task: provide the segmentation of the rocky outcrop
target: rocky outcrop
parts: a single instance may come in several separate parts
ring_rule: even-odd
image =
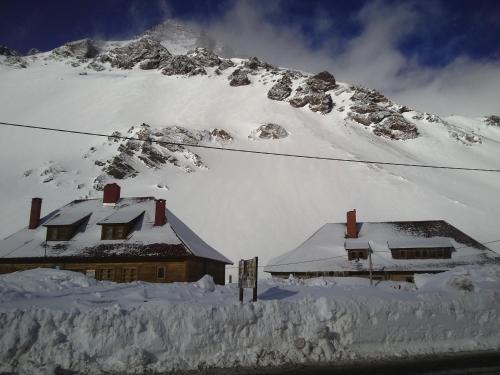
[[[20,56],[20,53],[15,50],[3,45],[0,45],[0,55],[8,57],[15,56]]]
[[[257,57],[253,57],[243,63],[244,68],[254,71],[260,69],[264,69],[267,71],[274,70],[278,69],[275,66],[265,62],[260,61]]]
[[[328,72],[324,71],[317,74],[307,79],[304,84],[303,84],[296,89],[295,94],[289,101],[290,104],[296,108],[303,107],[308,104],[310,110],[324,114],[329,113],[333,109],[334,105],[331,95],[326,93],[326,92],[336,87],[335,77]]]
[[[487,125],[492,126],[496,126],[500,127],[500,116],[495,115],[486,116],[484,120]]]
[[[292,80],[290,74],[286,73],[278,80],[277,84],[274,84],[268,92],[267,95],[268,98],[274,100],[282,101],[288,97],[289,97],[292,91]]]
[[[15,67],[25,68],[28,66],[28,62],[23,58],[19,52],[3,45],[0,45],[0,56],[2,56],[5,58],[1,59],[0,58],[0,63],[3,62],[7,65]]]
[[[31,56],[41,53],[41,51],[35,48],[31,48],[26,54],[26,56]]]
[[[395,106],[387,98],[377,91],[358,86],[353,88],[354,92],[351,99],[354,103],[350,108],[347,118],[365,126],[372,128],[375,135],[394,140],[406,140],[416,138],[419,134],[417,126],[403,117],[401,107]]]
[[[205,75],[207,74],[206,70],[194,60],[185,55],[176,55],[178,56],[173,56],[163,65],[162,74],[169,76],[174,75],[184,75],[188,76]]]
[[[230,85],[235,87],[237,86],[241,86],[248,85],[251,83],[248,77],[248,70],[240,68],[236,68],[228,78],[230,81]]]
[[[72,57],[78,60],[83,61],[97,57],[100,51],[99,47],[97,43],[91,39],[85,39],[81,40],[67,43],[62,46],[57,48],[52,51],[52,56],[60,58],[67,58]]]
[[[227,144],[232,142],[233,141],[233,137],[226,131],[222,129],[215,128],[208,132],[208,140],[211,142],[215,142],[221,144]]]
[[[253,130],[249,137],[251,139],[281,139],[287,137],[289,134],[283,126],[273,123],[268,123],[258,127],[257,129]]]
[[[124,179],[136,177],[143,169],[159,169],[168,165],[178,168],[188,173],[193,172],[198,168],[207,168],[201,157],[189,149],[189,145],[196,145],[202,142],[216,142],[220,144],[230,143],[233,139],[229,133],[222,129],[216,129],[200,131],[192,130],[177,126],[167,127],[160,129],[151,128],[147,123],[139,126],[130,128],[125,136],[132,139],[123,139],[121,133],[115,131],[101,149],[92,148],[84,157],[91,161],[102,170],[103,174],[98,176],[94,181],[94,189],[102,188],[103,184],[110,177],[117,179]],[[106,161],[98,157],[101,152],[108,156]],[[113,156],[109,158],[109,149],[115,150]]]
[[[376,135],[395,140],[404,140],[417,138],[419,134],[417,127],[412,123],[406,120],[403,116],[392,115],[385,118],[374,126],[373,133]]]
[[[143,63],[139,66],[143,69],[157,69],[166,60],[171,56],[168,50],[155,40],[147,38],[143,38],[132,42],[124,46],[115,48],[100,56],[98,60],[102,63],[109,62],[113,68],[130,69],[139,63]]]

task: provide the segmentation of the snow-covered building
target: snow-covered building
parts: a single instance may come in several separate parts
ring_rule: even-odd
[[[226,264],[233,263],[206,243],[168,209],[165,200],[148,197],[120,198],[120,187],[116,184],[109,184],[104,187],[103,199],[90,199],[76,200],[40,218],[42,199],[33,197],[28,226],[0,241],[0,274],[39,267],[58,268],[82,272],[100,279],[116,281],[127,281],[140,280],[154,282],[196,281],[206,274],[211,275],[217,283],[224,284]]]
[[[355,210],[348,212],[346,223],[327,223],[295,249],[271,260],[263,270],[276,277],[288,277],[292,275],[296,277],[337,276],[348,276],[369,277],[371,271],[374,279],[379,280],[412,281],[415,273],[435,273],[442,272],[459,265],[478,264],[493,262],[498,255],[444,220],[427,221],[367,222],[357,222]]]

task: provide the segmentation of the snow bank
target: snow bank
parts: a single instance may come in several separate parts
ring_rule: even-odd
[[[127,284],[101,283],[70,272],[50,270],[32,270],[0,277],[2,292],[12,297],[0,306],[0,371],[52,373],[55,367],[88,373],[116,372],[135,373],[216,367],[251,366],[272,366],[313,361],[331,361],[469,350],[496,349],[500,347],[500,267],[476,268],[471,267],[466,270],[475,289],[448,288],[448,283],[437,282],[434,291],[428,285],[434,280],[449,280],[465,270],[451,271],[438,276],[419,276],[421,289],[394,288],[395,284],[381,283],[373,288],[360,280],[332,279],[300,282],[296,280],[266,281],[259,284],[259,302],[239,304],[237,285],[215,286],[208,276],[193,284],[181,283],[162,285],[139,282]],[[38,289],[29,285],[38,278],[42,280]],[[29,291],[32,295],[14,294],[18,290]],[[247,290],[245,300],[252,298]]]

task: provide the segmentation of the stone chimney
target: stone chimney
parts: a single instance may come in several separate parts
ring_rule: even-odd
[[[121,189],[119,185],[115,183],[110,183],[112,184],[107,184],[104,186],[103,201],[103,205],[114,205],[119,201],[120,197],[120,193]]]
[[[157,199],[156,202],[155,217],[154,226],[163,226],[166,222],[166,201],[163,199]]]
[[[356,211],[355,209],[347,212],[347,224],[346,237],[349,238],[357,238],[358,236],[357,226],[356,215]]]
[[[31,209],[30,214],[29,225],[28,229],[35,229],[39,226],[40,220],[41,211],[42,199],[40,198],[32,198]]]

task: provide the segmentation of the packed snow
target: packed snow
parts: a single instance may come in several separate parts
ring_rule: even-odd
[[[247,290],[244,304],[239,304],[237,284],[217,286],[208,275],[195,283],[152,284],[141,282],[119,284],[91,279],[81,274],[62,270],[37,269],[0,276],[0,372],[52,374],[55,368],[88,373],[142,373],[222,367],[280,366],[285,364],[360,359],[375,359],[460,351],[500,349],[500,266],[462,267],[436,275],[418,275],[416,284],[383,282],[371,287],[366,279],[348,278],[334,278],[267,280],[260,283],[257,303],[250,302],[251,293]]]

